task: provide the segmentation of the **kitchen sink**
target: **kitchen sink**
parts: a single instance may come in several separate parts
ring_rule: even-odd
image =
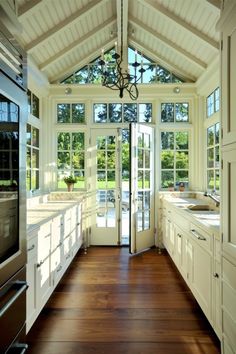
[[[214,211],[214,209],[213,209],[208,205],[192,205],[188,206],[188,209],[192,211]]]

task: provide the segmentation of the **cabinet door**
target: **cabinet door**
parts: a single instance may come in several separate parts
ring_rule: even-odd
[[[175,226],[175,248],[174,255],[176,263],[177,266],[185,280],[187,279],[187,237],[186,237],[184,232],[177,226]]]
[[[208,319],[211,323],[212,313],[211,309],[212,301],[212,258],[208,252],[206,251],[193,240],[189,239],[191,245],[190,250],[191,248],[191,258],[188,260],[191,262],[190,266],[190,270],[191,270],[189,275],[190,279],[190,287],[198,302]]]
[[[41,311],[42,308],[45,304],[51,294],[52,291],[51,276],[50,257],[49,257],[37,264],[36,269],[36,302],[38,310]]]
[[[231,257],[236,261],[236,221],[235,214],[236,192],[236,144],[234,144],[234,149],[227,151],[223,151],[223,176],[222,174],[223,182],[223,198],[222,219],[223,241],[223,252],[227,254]]]
[[[235,63],[236,53],[236,25],[235,27],[236,19],[236,4],[232,9],[224,26],[223,31],[223,46],[222,53],[221,76],[221,83],[222,109],[223,137],[222,141],[223,145],[229,144],[235,142],[236,142],[236,99],[235,101],[236,93],[236,67]]]

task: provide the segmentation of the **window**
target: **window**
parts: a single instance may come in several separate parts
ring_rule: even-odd
[[[72,175],[77,176],[77,183],[73,186],[76,188],[85,188],[85,133],[81,132],[60,132],[57,136],[57,157],[58,179],[58,189],[65,189],[66,185],[62,178]]]
[[[180,131],[176,132],[170,131],[161,132],[161,188],[164,189],[170,187],[178,187],[180,183],[184,184],[185,188],[188,187],[189,179],[189,133],[185,131]]]
[[[213,91],[207,98],[207,117],[209,117],[215,113],[215,112],[219,111],[220,103],[220,96],[219,87]]]
[[[110,104],[103,103],[94,104],[94,123],[108,123],[137,122],[148,123],[152,121],[152,103],[142,103],[138,104],[134,103],[127,103],[123,104],[117,103],[108,103]]]
[[[38,118],[40,117],[39,112],[39,98],[29,90],[27,91],[28,101],[28,113],[29,113]]]
[[[162,103],[161,106],[161,122],[164,123],[184,122],[189,122],[189,104],[187,103]]]
[[[39,189],[39,129],[29,124],[27,124],[27,164],[26,179],[26,183],[27,191],[34,191],[38,189]]]
[[[220,125],[218,122],[217,124],[210,126],[207,130],[207,189],[210,190],[218,190],[219,192],[220,184],[220,168],[219,143],[219,139]]]
[[[60,123],[85,123],[85,104],[81,103],[71,103],[73,104],[65,103],[61,103],[57,104],[57,122]]]
[[[135,51],[134,49],[129,47],[128,50],[128,62],[130,75],[135,76],[135,69],[132,63],[137,60],[138,63],[140,64],[136,71],[136,75],[140,77],[138,81],[140,83],[180,83],[184,81],[174,74],[165,68],[156,63],[152,60]],[[101,66],[99,65],[100,57],[98,57],[87,65],[75,72],[71,75],[65,79],[61,81],[61,84],[101,84],[102,80],[101,75]],[[115,53],[115,48],[112,48],[104,53],[104,59],[106,62],[106,68],[109,73],[108,77],[112,79],[114,67],[114,63],[115,61],[113,57]],[[142,67],[146,72],[141,76],[138,70]]]

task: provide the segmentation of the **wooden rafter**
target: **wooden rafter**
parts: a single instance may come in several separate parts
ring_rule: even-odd
[[[198,29],[187,22],[180,17],[175,14],[162,5],[152,0],[139,0],[144,6],[148,6],[152,11],[156,11],[167,18],[173,21],[178,25],[182,27],[186,30],[190,32],[209,45],[213,48],[218,50],[219,48],[219,42],[211,38],[202,32],[198,30]]]
[[[73,42],[68,46],[64,48],[60,51],[51,57],[39,66],[39,69],[43,71],[48,67],[53,64],[57,61],[60,60],[71,52],[77,49],[80,45],[84,44],[84,42],[91,40],[92,36],[102,30],[104,31],[108,27],[112,25],[116,22],[116,16],[114,16],[109,19],[93,29],[93,30],[89,32],[77,40]]]
[[[124,48],[127,48],[128,42],[128,0],[116,0],[117,14],[117,28],[118,46],[120,47],[122,42]]]
[[[206,1],[214,6],[220,10],[221,8],[221,0],[206,0]]]
[[[30,53],[36,49],[39,45],[41,45],[50,38],[57,34],[61,31],[64,31],[67,27],[71,26],[76,22],[80,21],[85,15],[88,15],[89,11],[94,11],[96,7],[97,6],[99,6],[109,0],[94,0],[90,2],[84,7],[85,8],[80,9],[67,18],[50,29],[34,40],[25,47],[26,51]]]
[[[151,28],[132,16],[129,16],[129,20],[133,25],[138,26],[138,27],[152,35],[160,41],[166,46],[167,46],[173,50],[177,53],[188,59],[190,62],[195,64],[202,69],[206,69],[207,68],[207,64],[201,60],[195,57],[194,55],[187,51],[183,48],[179,46],[175,43],[156,31],[155,31]]]
[[[29,15],[31,11],[36,9],[38,6],[43,4],[44,0],[30,0],[32,1],[28,1],[23,5],[19,8],[18,9],[18,15],[19,19],[22,19],[23,16],[28,15]]]

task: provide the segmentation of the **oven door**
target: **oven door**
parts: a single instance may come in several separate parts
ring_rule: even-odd
[[[1,84],[0,93],[0,287],[26,264],[26,199],[25,182],[26,150],[25,146],[26,136],[25,128],[26,124],[27,97],[25,91],[20,88],[12,81],[0,71],[0,80]]]

